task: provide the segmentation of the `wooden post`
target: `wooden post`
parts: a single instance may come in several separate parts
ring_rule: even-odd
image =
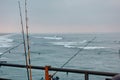
[[[50,66],[45,66],[45,80],[51,80],[51,78],[49,74],[49,70]]]

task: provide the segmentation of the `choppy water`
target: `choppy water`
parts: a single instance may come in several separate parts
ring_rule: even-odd
[[[54,67],[60,67],[72,56],[80,49],[85,49],[82,51],[66,65],[65,64],[65,68],[68,68],[86,70],[102,71],[111,72],[116,72],[120,73],[120,55],[118,51],[119,51],[120,47],[120,34],[118,33],[114,33],[116,34],[31,34],[30,37],[30,45],[31,57],[31,61],[32,65],[41,66],[50,65]],[[22,41],[22,36],[19,34],[7,34],[9,35],[4,35],[0,36],[0,55],[4,53],[4,51],[21,43]],[[23,45],[22,45],[18,47],[5,54],[0,57],[0,60],[5,60],[9,63],[25,64],[25,60],[24,55]],[[27,80],[26,73],[26,69],[17,68],[5,67],[1,67],[0,70],[0,77],[11,78],[9,79],[18,80]],[[60,77],[60,80],[83,80],[84,75],[70,73],[67,75],[66,73],[58,72],[56,75]],[[40,80],[41,77],[44,76],[44,71],[40,70],[32,70],[33,74],[33,79],[36,80]],[[90,76],[90,80],[100,80],[104,78],[102,77],[94,76]],[[96,37],[96,39],[86,47],[84,47],[92,38]],[[55,72],[50,72],[51,74]]]

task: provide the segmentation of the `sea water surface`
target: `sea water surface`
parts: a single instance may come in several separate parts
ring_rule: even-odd
[[[120,33],[107,33],[103,34],[104,33],[100,34],[31,34],[29,35],[30,41],[31,62],[32,65],[37,66],[42,66],[49,65],[53,67],[57,67],[59,68],[70,58],[81,49],[83,49],[79,54],[72,59],[69,63],[64,66],[64,68],[76,69],[85,70],[102,71],[109,72],[113,72],[120,73],[120,56],[119,52],[120,48]],[[22,42],[23,42],[21,34],[8,34],[4,35],[0,35],[0,60],[3,61],[7,61],[7,63],[20,64],[25,64],[25,60],[24,49],[23,44],[18,47],[15,48],[4,54],[3,53],[13,47],[20,44]],[[14,80],[27,80],[27,78],[26,69],[17,68],[11,67],[1,66],[0,69],[0,77],[7,78]],[[82,74],[66,73],[62,72],[58,72],[55,76],[59,76],[60,80],[84,80],[84,75]],[[44,71],[42,70],[34,70],[33,68],[32,72],[33,80],[40,80],[43,76],[44,78]],[[90,78],[90,80],[104,80],[104,77],[99,76],[95,76],[91,75]],[[95,36],[97,38],[94,40],[85,47],[86,44],[91,41]],[[53,72],[55,71],[51,72],[49,73],[51,74],[55,73]]]

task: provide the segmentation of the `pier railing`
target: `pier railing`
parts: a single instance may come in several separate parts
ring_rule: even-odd
[[[76,73],[84,74],[85,76],[84,75],[84,80],[89,80],[89,75],[95,75],[104,76],[108,76],[112,77],[118,74],[120,74],[120,73],[104,72],[96,71],[82,70],[75,69],[61,68],[49,67],[49,71],[54,71],[63,72]],[[12,67],[25,68],[26,68],[26,65],[16,64],[2,63],[0,63],[0,66],[5,66]],[[38,69],[45,70],[45,67],[41,66],[31,66],[32,69]],[[29,66],[28,67],[29,69]]]

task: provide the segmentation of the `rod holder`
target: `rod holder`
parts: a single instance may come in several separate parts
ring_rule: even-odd
[[[49,75],[49,70],[50,66],[45,66],[45,80],[51,80],[51,75]]]

